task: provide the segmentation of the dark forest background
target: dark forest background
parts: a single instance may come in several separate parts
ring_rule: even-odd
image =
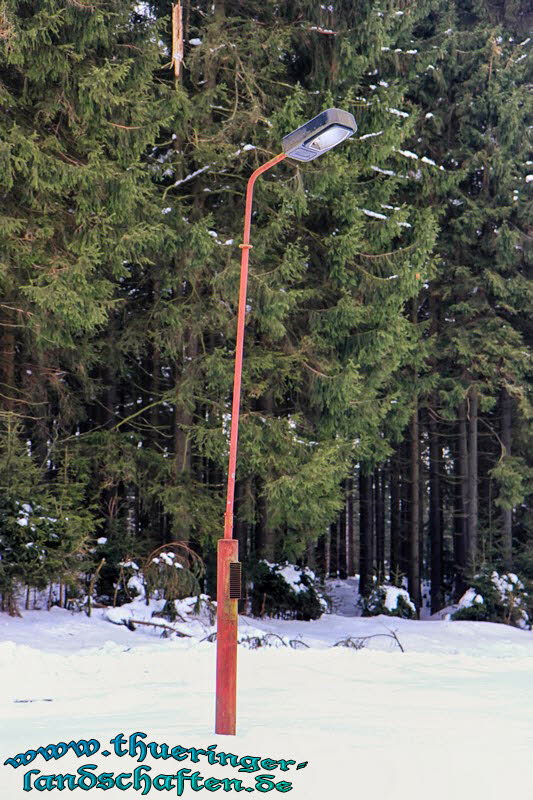
[[[59,602],[89,594],[109,600],[127,599],[127,571],[166,547],[182,557],[185,568],[201,559],[200,588],[214,597],[216,539],[222,535],[244,191],[252,169],[279,152],[282,137],[327,106],[353,111],[359,128],[355,137],[309,166],[286,161],[259,180],[255,195],[237,480],[235,530],[249,588],[261,559],[309,566],[321,576],[360,574],[360,592],[368,596],[375,582],[407,583],[412,602],[421,607],[421,585],[429,586],[433,612],[459,597],[479,571],[497,569],[533,579],[531,492],[531,268],[533,260],[532,41],[533,17],[529,3],[518,0],[394,0],[321,3],[223,0],[183,3],[183,61],[174,75],[170,2],[135,4],[126,0],[2,0],[0,14],[0,590],[4,611],[33,606],[34,590],[46,590]]]

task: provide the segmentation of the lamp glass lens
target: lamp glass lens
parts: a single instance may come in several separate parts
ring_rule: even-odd
[[[350,135],[351,131],[346,127],[338,125],[332,125],[316,137],[306,142],[306,146],[312,149],[321,151],[328,150],[342,141]]]

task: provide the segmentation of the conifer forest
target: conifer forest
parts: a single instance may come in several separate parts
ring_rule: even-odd
[[[253,207],[234,526],[243,565],[245,608],[255,614],[291,612],[290,601],[271,588],[271,565],[288,563],[320,578],[358,575],[362,599],[383,584],[406,588],[417,613],[424,604],[435,613],[496,572],[533,582],[531,339],[533,240],[533,8],[525,0],[337,0],[331,5],[305,0],[153,0],[0,0],[0,593],[2,610],[16,616],[44,594],[50,604],[127,602],[140,572],[148,592],[163,591],[168,600],[216,591],[216,544],[223,531],[245,190],[252,171],[280,152],[282,138],[327,107],[353,112],[359,130],[342,145],[309,165],[287,159],[257,180]],[[314,617],[313,607],[293,612]]]

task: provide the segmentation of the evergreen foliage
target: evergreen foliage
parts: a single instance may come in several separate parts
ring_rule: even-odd
[[[381,585],[375,587],[367,598],[363,598],[363,605],[362,616],[371,616],[384,615],[412,619],[416,618],[416,609],[407,591],[390,585]]]
[[[531,621],[528,613],[529,595],[525,590],[525,586],[515,573],[505,574],[500,574],[487,568],[475,577],[470,588],[461,599],[459,609],[455,611],[452,618],[456,620],[471,620],[493,622],[500,622],[523,628],[531,628]]]
[[[68,454],[64,453],[61,475],[53,485],[47,483],[41,470],[36,466],[20,436],[20,429],[9,420],[0,430],[0,590],[6,610],[17,614],[17,590],[20,585],[41,590],[56,582],[65,582],[75,586],[87,564],[87,545],[94,528],[94,522],[89,511],[83,507],[83,479],[77,466],[69,463]]]
[[[253,574],[251,598],[251,609],[253,616],[267,616],[305,620],[317,619],[323,614],[327,604],[320,592],[314,573],[307,568],[299,569],[291,564],[274,564],[261,560],[255,569]]]
[[[261,559],[305,564],[323,575],[361,573],[368,608],[383,608],[383,591],[371,592],[404,573],[416,608],[420,606],[420,580],[432,577],[432,610],[461,595],[481,566],[531,570],[530,452],[531,220],[531,21],[526,2],[360,1],[325,6],[305,0],[291,2],[183,1],[184,58],[176,79],[172,65],[170,1],[85,3],[3,1],[0,13],[0,450],[0,589],[5,608],[14,610],[16,587],[71,581],[86,590],[98,568],[96,593],[110,602],[128,600],[129,564],[179,545],[194,551],[207,570],[186,586],[175,586],[176,568],[149,563],[154,586],[168,583],[168,601],[200,589],[214,596],[215,540],[221,535],[228,448],[243,206],[246,181],[254,168],[279,152],[282,137],[327,106],[354,111],[358,134],[309,166],[286,161],[258,181],[254,201],[237,478],[235,530],[246,575],[253,583],[253,611],[293,612],[314,619],[322,610],[312,590],[294,596]]]

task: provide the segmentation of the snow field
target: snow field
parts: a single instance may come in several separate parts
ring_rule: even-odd
[[[327,615],[313,622],[240,619],[241,629],[276,633],[283,637],[304,639],[310,648],[294,650],[284,646],[251,650],[239,647],[238,732],[235,737],[215,736],[214,731],[215,645],[197,639],[163,639],[146,627],[133,632],[105,621],[97,610],[92,618],[56,609],[49,612],[28,612],[22,620],[0,616],[0,749],[1,761],[27,749],[73,739],[98,739],[103,750],[115,734],[147,733],[147,741],[200,748],[211,745],[230,753],[308,762],[306,768],[270,771],[274,781],[291,781],[290,798],[310,800],[374,796],[380,800],[472,799],[501,800],[501,796],[533,797],[532,751],[533,739],[533,634],[489,623],[399,620],[386,617],[366,618]],[[33,797],[69,797],[63,790],[23,792],[23,773],[38,768],[43,774],[74,773],[82,764],[97,763],[98,772],[131,772],[139,763],[131,757],[102,756],[101,752],[90,758],[66,755],[54,762],[37,758],[27,767],[0,766],[1,797],[11,800]],[[204,778],[240,778],[244,787],[253,787],[256,773],[240,773],[228,766],[210,766],[202,755],[199,762],[146,759],[153,775],[174,774],[181,768],[199,769]],[[403,654],[389,638],[373,638],[362,651],[331,646],[341,638],[385,632],[393,628],[405,649]],[[141,797],[140,791],[112,789],[107,792],[75,790],[74,797]],[[174,797],[176,792],[151,789],[148,797]],[[187,787],[182,796],[190,800],[200,794]],[[220,796],[233,797],[222,789]]]

